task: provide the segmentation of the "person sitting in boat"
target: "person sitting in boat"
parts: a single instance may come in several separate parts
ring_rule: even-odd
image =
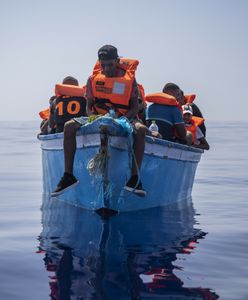
[[[183,117],[187,131],[191,132],[192,136],[192,146],[196,148],[204,149],[205,150],[209,150],[209,145],[202,132],[199,126],[200,125],[201,125],[204,120],[203,118],[193,116],[193,110],[191,106],[189,105],[184,105],[183,107],[182,105],[183,113]]]
[[[49,101],[50,107],[38,113],[43,120],[40,125],[41,133],[39,134],[48,134],[57,132],[63,132],[65,122],[75,117],[86,115],[86,100],[84,96],[85,92],[85,87],[80,87],[77,79],[71,76],[68,76],[63,79],[62,84],[56,84],[55,88],[55,92],[56,96],[52,96]]]
[[[124,188],[144,197],[146,193],[143,187],[138,175],[142,162],[145,144],[145,134],[152,135],[146,126],[137,120],[138,108],[138,92],[137,83],[135,77],[135,71],[138,64],[137,60],[120,59],[118,55],[117,48],[111,45],[105,45],[98,50],[98,60],[94,68],[93,73],[88,79],[86,87],[86,96],[87,102],[86,111],[88,116],[95,114],[105,114],[111,109],[115,110],[116,117],[125,116],[132,123],[134,130],[134,160],[132,166],[131,176]],[[66,123],[64,129],[64,148],[65,170],[64,174],[54,192],[50,194],[55,197],[79,182],[73,175],[73,169],[74,157],[76,149],[76,131],[86,122],[81,118],[76,118]],[[155,136],[159,136],[157,133]]]
[[[167,83],[164,87],[162,93],[157,93],[146,95],[146,101],[153,103],[147,107],[146,115],[147,127],[153,122],[151,121],[155,121],[159,129],[159,133],[162,135],[163,139],[190,145],[191,143],[191,136],[187,134],[182,115],[182,110],[180,105],[177,101],[181,94],[181,90],[177,84],[171,83]]]
[[[184,95],[184,93],[181,89],[181,94],[178,98],[178,101],[180,104],[182,106],[187,104],[191,106],[193,114],[193,116],[201,118],[203,118],[203,116],[199,108],[193,101],[195,100],[196,96],[195,94],[188,95]],[[206,136],[206,127],[204,121],[199,125],[199,126],[204,136],[205,138]]]
[[[51,98],[50,96],[49,103],[50,107],[45,109],[40,112],[39,111],[40,118],[41,116],[42,121],[40,125],[40,133],[38,134],[45,135],[52,133],[55,133],[55,128],[49,126],[49,119],[51,106],[53,102],[56,97],[57,96],[52,96]]]
[[[64,128],[64,124],[72,118],[77,117],[86,116],[86,100],[84,96],[85,94],[85,87],[80,87],[77,79],[71,76],[67,76],[67,77],[63,79],[62,84],[56,84],[55,88],[55,92],[56,96],[50,108],[49,126],[51,128],[56,127],[56,133],[63,132]]]

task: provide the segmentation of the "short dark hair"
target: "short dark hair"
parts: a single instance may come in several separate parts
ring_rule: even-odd
[[[68,76],[64,78],[62,82],[64,84],[73,85],[78,86],[79,84],[78,80],[75,78],[71,76]]]
[[[118,54],[117,48],[111,45],[105,45],[101,47],[98,51],[98,59],[100,60],[104,60],[117,59],[119,57]]]
[[[165,93],[169,91],[174,91],[180,89],[179,86],[173,83],[169,83],[165,84],[165,85],[162,91],[164,92],[162,93]]]

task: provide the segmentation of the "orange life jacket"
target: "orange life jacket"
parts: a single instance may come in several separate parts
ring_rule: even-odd
[[[92,81],[92,90],[95,101],[94,108],[98,114],[104,114],[108,112],[111,107],[122,116],[128,111],[129,107],[129,103],[135,77],[135,72],[140,61],[137,60],[120,58],[119,68],[125,71],[125,74],[121,77],[106,77],[102,72],[101,66],[99,61],[97,61],[93,70]]]
[[[73,118],[78,117],[85,116],[86,112],[86,101],[85,97],[86,87],[82,87],[71,85],[60,84],[56,84],[55,89],[56,100],[56,104],[54,114],[54,118],[56,126],[56,132],[60,132],[63,131],[65,123]]]
[[[168,94],[164,93],[153,93],[155,94],[150,94],[146,95],[145,100],[148,102],[150,102],[163,105],[174,106],[178,107],[180,110],[181,112],[182,110],[181,106],[178,102],[175,97],[172,96]]]
[[[85,94],[86,90],[86,86],[81,87],[77,86],[68,85],[62,84],[56,84],[55,87],[55,93],[56,97],[63,96],[74,96],[83,97]],[[45,120],[49,119],[50,115],[50,108],[47,108],[38,113],[40,117]]]
[[[50,115],[50,108],[47,108],[45,109],[40,112],[39,113],[40,118],[41,116],[41,119],[46,120],[48,120]]]
[[[195,100],[196,96],[195,94],[190,94],[188,95],[184,95],[185,99],[186,99],[186,103],[184,104],[188,104],[191,103]]]
[[[192,133],[193,137],[193,144],[197,143],[196,142],[196,128],[204,122],[204,118],[203,118],[192,116],[192,118],[190,122],[190,124],[185,124],[186,129]]]
[[[55,87],[55,93],[56,97],[63,96],[68,96],[83,97],[85,96],[86,88],[86,86],[81,87],[81,86],[68,85],[64,84],[56,84]]]

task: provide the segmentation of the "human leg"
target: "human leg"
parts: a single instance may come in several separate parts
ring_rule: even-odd
[[[66,122],[64,128],[64,164],[65,168],[63,177],[61,179],[56,188],[51,194],[51,196],[57,196],[61,194],[67,190],[78,184],[80,182],[74,177],[73,172],[73,168],[74,158],[76,150],[76,132],[80,127],[81,125],[75,121],[73,120],[69,120],[71,121]]]
[[[132,176],[138,174],[142,163],[145,146],[145,136],[147,131],[147,127],[141,123],[139,122],[137,122],[133,124],[135,132],[134,137],[134,143],[133,148],[134,152],[134,156],[132,164]]]
[[[69,120],[71,121],[66,122],[64,128],[64,159],[65,173],[73,174],[73,168],[74,158],[76,150],[76,133],[78,129],[79,129],[81,125],[75,121],[73,120]]]
[[[148,128],[143,124],[139,122],[135,122],[133,125],[135,133],[134,134],[134,143],[133,148],[134,154],[133,158],[132,163],[131,177],[130,178],[126,184],[125,189],[134,193],[141,196],[145,196],[146,194],[145,190],[143,189],[142,184],[139,177],[139,174],[143,158],[144,151],[145,147],[145,136],[147,132]]]
[[[186,139],[186,143],[189,147],[190,146],[193,144],[193,136],[191,132],[189,131],[187,131],[186,134],[185,141]]]

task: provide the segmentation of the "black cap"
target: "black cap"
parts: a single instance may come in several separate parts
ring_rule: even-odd
[[[111,45],[105,45],[99,49],[98,52],[98,59],[101,60],[117,59],[118,57],[118,55],[117,48]]]

